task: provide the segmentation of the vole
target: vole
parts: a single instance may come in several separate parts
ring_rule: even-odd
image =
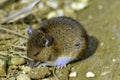
[[[36,28],[37,29],[28,28],[28,32],[29,36],[27,43],[27,56],[35,61],[39,61],[45,66],[49,65],[50,66],[54,66],[60,68],[64,67],[69,63],[76,60],[80,59],[81,57],[85,52],[87,48],[88,41],[87,36],[87,34],[85,30],[81,24],[75,20],[69,17],[66,17],[62,16],[60,17],[56,17],[42,22],[40,27]]]

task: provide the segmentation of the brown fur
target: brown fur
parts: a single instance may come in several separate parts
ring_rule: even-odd
[[[59,57],[68,57],[74,60],[79,59],[85,52],[87,48],[87,36],[86,32],[82,26],[83,25],[81,25],[76,21],[70,18],[66,17],[56,17],[58,18],[53,18],[47,21],[44,21],[39,28],[38,28],[34,30],[33,31],[33,32],[29,37],[27,44],[27,53],[28,57],[33,58],[31,59],[37,60],[42,62],[49,61],[53,61],[57,59]],[[53,41],[52,41],[50,46],[45,46],[42,40],[43,40],[43,38],[47,35],[48,35],[52,37]],[[39,55],[35,56],[34,55],[35,51],[39,51],[40,53]]]

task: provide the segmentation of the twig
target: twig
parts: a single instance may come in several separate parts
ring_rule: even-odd
[[[36,11],[38,10],[33,10],[32,12],[33,7],[41,0],[36,0],[30,4],[24,8],[23,8],[19,11],[3,19],[0,23],[12,22],[17,21],[17,20],[25,17],[31,14],[32,14],[33,11],[37,12]]]
[[[21,57],[30,61],[34,61],[34,60],[26,56],[21,56]]]
[[[56,76],[55,71],[56,68],[54,67],[52,71],[53,75],[56,79],[57,80],[58,80],[60,79]]]
[[[30,61],[34,61],[34,60],[26,56],[20,55],[20,53],[15,51],[9,51],[12,52],[13,55],[18,55],[20,57]]]
[[[17,45],[10,45],[12,46],[20,49],[24,49],[25,51],[26,47]]]
[[[0,30],[4,30],[5,31],[19,36],[27,39],[27,37],[19,33],[12,30],[6,28],[0,27]],[[1,25],[0,24],[0,26],[1,26]]]

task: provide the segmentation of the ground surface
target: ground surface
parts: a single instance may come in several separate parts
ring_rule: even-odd
[[[82,61],[74,64],[75,66],[76,64],[75,69],[79,74],[76,80],[88,80],[85,77],[86,72],[91,71],[95,73],[96,75],[97,76],[91,79],[94,80],[119,80],[120,78],[120,43],[120,9],[117,7],[120,5],[120,1],[118,0],[92,0],[90,5],[88,8],[83,11],[79,13],[77,13],[78,17],[80,21],[85,27],[88,32],[89,35],[94,37],[98,41],[98,45],[96,50],[93,54],[93,55]],[[92,45],[96,44],[94,40],[91,44],[91,49],[92,47]]]
[[[67,80],[68,78],[68,74],[71,72],[76,72],[77,74],[77,76],[72,78],[69,78],[69,80],[120,80],[120,7],[119,9],[120,4],[120,0],[91,0],[91,1],[88,7],[85,9],[79,12],[79,11],[76,12],[77,18],[76,18],[85,28],[89,36],[89,47],[87,52],[85,55],[85,59],[82,60],[71,64],[69,65],[65,68],[60,70],[56,70],[56,76],[61,80]],[[15,42],[17,42],[14,44],[18,44],[25,45],[26,41],[25,38],[20,38],[18,39],[24,42],[18,43],[16,37],[13,37],[13,41],[10,43]],[[21,32],[18,28],[19,28],[25,32],[23,34],[27,35],[27,33],[25,33],[27,26],[19,24],[20,25],[14,30],[18,30],[16,31]],[[89,72],[89,71],[94,73],[95,75],[95,77],[90,78],[86,77],[86,73]],[[9,50],[11,49],[10,46],[12,44],[6,44],[9,46],[5,49],[2,47],[0,48],[1,52],[5,52],[5,50]],[[21,51],[16,48],[18,48],[21,46],[13,46],[15,45],[11,46],[16,50]],[[7,33],[6,39],[9,41],[10,36]],[[26,27],[22,28],[19,26],[26,26]],[[24,51],[20,53],[25,53],[25,54],[27,53],[23,50]],[[20,48],[23,49],[27,49],[24,47]],[[54,80],[53,79],[48,77],[48,79]],[[11,53],[17,53],[13,51],[13,52],[11,51]],[[4,80],[6,78],[2,78],[0,79]],[[69,67],[73,66],[72,69]],[[11,27],[11,25],[7,25],[10,27]],[[59,75],[62,74],[62,76]],[[3,33],[2,31],[1,33]],[[54,79],[56,80],[56,78]]]

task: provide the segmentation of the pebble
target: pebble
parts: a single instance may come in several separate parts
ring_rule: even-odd
[[[103,46],[104,44],[104,42],[101,42],[100,45]]]
[[[115,37],[112,37],[112,40],[115,40]]]
[[[77,72],[71,72],[69,75],[69,77],[76,77],[77,76]]]
[[[115,60],[117,59],[112,59],[113,62],[117,61]]]
[[[63,10],[61,9],[57,10],[58,17],[59,16],[63,16],[64,14]]]
[[[54,9],[58,8],[58,2],[54,1],[47,1],[46,4]]]
[[[103,9],[103,6],[102,5],[98,5],[98,9],[101,10]]]
[[[12,58],[10,62],[11,65],[21,65],[25,63],[26,62],[25,59],[17,56],[16,56],[12,57]]]
[[[46,2],[46,6],[48,6],[54,9],[54,10],[48,13],[46,17],[48,18],[46,19],[50,19],[54,17],[61,16],[73,16],[73,18],[76,18],[75,13],[75,11],[81,10],[88,6],[88,1],[90,0],[86,0],[74,1],[75,2],[69,1],[63,1],[64,5],[65,6],[61,7],[59,1],[50,1],[52,0]],[[43,4],[41,3],[40,2],[39,6],[43,7]],[[55,10],[56,9],[58,10]]]
[[[31,77],[29,78],[35,79],[39,79],[44,78],[50,75],[51,75],[51,73],[48,67],[39,67],[35,68],[31,69],[32,70],[28,72],[28,75]]]
[[[54,72],[55,75],[57,76],[58,80],[69,80],[69,75],[71,68],[71,67],[68,63],[67,67],[65,67],[61,69],[56,69]]]
[[[44,79],[40,79],[43,80],[53,80],[51,79],[47,78],[49,79],[46,78]]]
[[[76,17],[75,12],[75,11],[70,8],[70,7],[66,5],[64,8],[64,15],[67,16],[72,16],[72,18],[75,18]]]
[[[106,72],[102,72],[101,75],[104,76],[110,73],[110,71],[104,71]]]
[[[26,74],[21,74],[17,76],[17,80],[31,80],[29,76]]]
[[[0,76],[5,76],[6,74],[6,62],[5,61],[0,59]]]
[[[19,67],[23,72],[24,73],[30,72],[29,71],[33,68],[26,66],[22,65],[24,66],[19,66]]]
[[[30,0],[21,0],[21,3],[26,3],[30,2]]]
[[[47,19],[49,19],[57,16],[57,13],[54,11],[50,12],[47,16]]]
[[[71,4],[71,8],[74,10],[78,10],[76,11],[83,9],[87,6],[88,6],[88,0],[82,0],[78,2],[74,2]]]
[[[95,77],[95,74],[92,72],[87,72],[86,75],[87,78],[90,78]]]
[[[45,8],[45,5],[43,3],[39,3],[38,6],[40,9],[43,8]]]

